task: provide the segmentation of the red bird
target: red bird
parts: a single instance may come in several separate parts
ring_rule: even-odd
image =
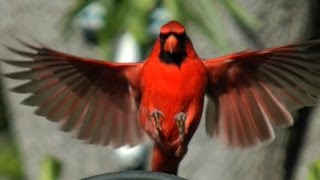
[[[176,21],[172,21],[161,27],[160,34],[149,57],[142,63],[119,64],[73,56],[42,46],[38,47],[21,41],[26,47],[36,52],[27,52],[8,47],[13,52],[33,60],[2,60],[7,63],[19,67],[28,68],[28,70],[6,74],[7,77],[14,79],[29,79],[30,81],[13,89],[16,93],[33,93],[22,103],[38,107],[34,114],[44,116],[51,121],[59,122],[64,131],[75,131],[79,139],[95,144],[111,145],[117,147],[127,144],[136,145],[147,140],[146,133],[155,141],[152,156],[152,170],[176,174],[180,162],[187,152],[188,144],[197,128],[200,121],[203,108],[205,94],[210,98],[216,109],[214,114],[209,108],[206,119],[206,130],[209,135],[220,138],[228,145],[232,147],[248,147],[274,138],[274,133],[272,125],[288,126],[293,124],[293,119],[289,112],[304,106],[311,106],[317,103],[316,97],[320,94],[320,40],[309,41],[298,44],[290,45],[258,51],[245,51],[216,58],[204,60],[197,55],[182,25]]]

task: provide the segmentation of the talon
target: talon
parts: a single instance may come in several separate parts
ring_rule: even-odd
[[[186,154],[187,150],[188,149],[184,146],[182,145],[181,144],[175,152],[175,156],[178,157],[182,157]]]
[[[150,115],[153,119],[155,123],[157,131],[157,135],[159,132],[160,131],[162,131],[161,120],[160,122],[160,117],[165,117],[163,113],[157,109],[156,109],[150,113]]]
[[[183,141],[185,134],[185,122],[187,118],[186,114],[183,112],[181,112],[175,115],[175,119],[179,132],[179,137],[181,141]]]

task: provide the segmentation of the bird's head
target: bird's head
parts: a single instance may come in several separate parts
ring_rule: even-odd
[[[159,36],[161,45],[160,58],[162,60],[168,63],[181,63],[186,56],[186,44],[189,39],[188,38],[185,32],[185,29],[183,25],[176,21],[170,21],[170,22],[162,26],[160,30],[160,34]]]
[[[185,33],[185,29],[183,25],[176,21],[172,21],[162,26],[160,30],[160,36],[162,49],[167,53],[174,54],[172,53],[176,53],[182,50],[185,39],[186,34]]]

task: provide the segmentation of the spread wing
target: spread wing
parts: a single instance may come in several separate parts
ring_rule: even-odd
[[[9,50],[24,57],[27,57],[32,60],[10,60],[2,59],[5,63],[19,67],[27,68],[27,70],[5,74],[5,76],[14,79],[25,79],[30,81],[11,90],[18,93],[33,93],[21,103],[28,105],[38,107],[35,112],[36,115],[44,116],[51,121],[59,122],[63,131],[74,131],[78,138],[93,144],[111,145],[115,148],[125,144],[134,145],[141,143],[146,140],[146,136],[140,127],[137,119],[138,113],[139,101],[135,95],[139,93],[133,90],[132,86],[138,77],[142,64],[138,63],[126,64],[117,64],[97,60],[82,58],[63,53],[46,47],[39,47],[31,45],[19,40],[30,51],[23,51],[8,47]]]
[[[206,128],[208,135],[220,137],[227,145],[235,147],[248,147],[266,140],[271,140],[274,138],[273,125],[288,126],[293,124],[293,119],[289,112],[305,106],[311,106],[316,105],[317,101],[316,97],[320,95],[320,39],[303,43],[258,51],[246,51],[208,60],[204,62],[209,75],[209,80],[208,95],[211,99],[208,107],[206,121]],[[216,105],[215,113],[211,105]]]

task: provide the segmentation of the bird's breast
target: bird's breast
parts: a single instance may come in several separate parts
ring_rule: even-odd
[[[193,109],[202,109],[204,96],[207,80],[206,72],[201,61],[188,62],[182,63],[180,67],[175,65],[162,63],[146,63],[146,64],[142,72],[141,86],[142,92],[142,96],[140,110],[140,120],[142,125],[149,134],[155,133],[154,130],[154,123],[150,117],[150,114],[155,110],[161,111],[164,115],[161,120],[162,132],[168,141],[175,141],[179,135],[175,119],[175,115],[181,112],[187,113],[187,117]]]

